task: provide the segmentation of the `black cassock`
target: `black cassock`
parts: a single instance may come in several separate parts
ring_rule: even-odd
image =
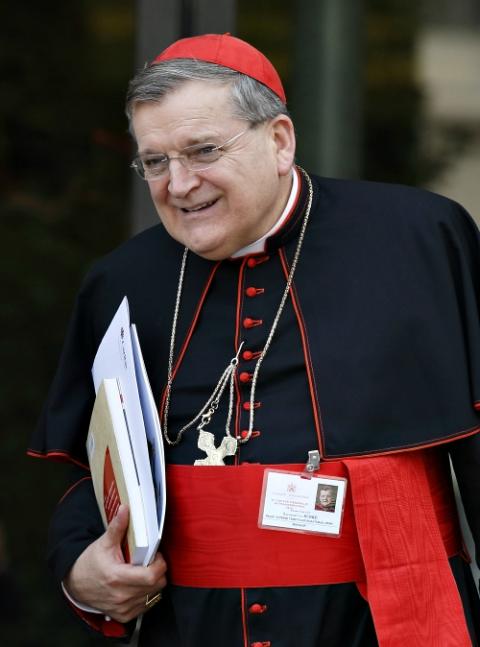
[[[313,204],[294,283],[271,346],[260,371],[256,394],[254,435],[229,462],[275,464],[305,463],[309,449],[319,449],[325,460],[388,453],[417,448],[452,456],[473,535],[480,536],[478,492],[480,459],[480,333],[478,303],[478,232],[460,205],[426,191],[391,185],[313,178]],[[170,336],[182,249],[159,224],[129,241],[95,264],[81,288],[57,374],[30,449],[32,454],[75,461],[75,479],[86,475],[85,439],[94,398],[91,368],[96,349],[122,298],[128,296],[132,321],[136,323],[154,395],[160,403],[166,380]],[[176,357],[184,351],[173,385],[169,419],[171,437],[200,410],[242,340],[239,373],[248,376],[236,383],[233,427],[238,435],[248,428],[250,390],[256,355],[263,348],[285,286],[286,276],[295,250],[308,192],[303,179],[300,196],[284,226],[267,241],[264,253],[214,263],[189,254],[177,333]],[[140,645],[169,647],[270,645],[274,647],[369,646],[378,645],[369,608],[353,582],[333,585],[209,589],[169,585],[162,601],[144,616]],[[50,536],[50,564],[60,581],[83,549],[103,531],[90,480],[82,480],[56,509]],[[450,560],[462,599],[473,645],[478,631],[478,597],[468,568],[459,556]],[[190,465],[202,455],[197,446],[197,432],[192,428],[176,447],[166,447],[167,463]],[[209,428],[222,438],[227,411],[225,397]]]

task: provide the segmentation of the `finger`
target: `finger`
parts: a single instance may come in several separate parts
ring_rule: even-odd
[[[109,616],[121,622],[126,622],[139,615],[148,611],[161,601],[163,589],[139,593],[131,597],[125,597],[117,593],[109,606],[108,613]]]
[[[148,609],[145,604],[146,600],[146,596],[144,596],[139,600],[135,601],[135,603],[124,607],[113,609],[109,616],[115,620],[122,623],[126,623],[130,621],[148,611]]]
[[[159,590],[165,586],[167,582],[166,577],[167,566],[162,558],[146,567],[127,564],[117,565],[114,572],[115,575],[122,583],[124,590],[130,590],[133,595],[150,593],[155,590]]]
[[[111,520],[103,537],[103,543],[105,547],[116,547],[121,545],[129,524],[129,513],[128,506],[121,504],[115,517]]]
[[[167,565],[161,553],[157,553],[152,561],[147,568],[152,571],[153,571],[159,575],[164,575],[167,571]]]
[[[166,580],[165,576],[167,571],[167,565],[162,554],[158,551],[150,564],[146,566],[127,564],[118,565],[116,571],[122,579],[125,585],[147,591],[165,586]]]
[[[146,596],[137,596],[124,602],[119,602],[110,605],[107,614],[110,617],[122,623],[128,622],[145,612],[146,608],[145,606]]]
[[[102,601],[102,606],[96,605],[111,617],[121,622],[126,622],[149,610],[153,605],[147,605],[147,594],[151,600],[166,587],[166,577],[162,577],[149,585],[138,586],[132,586],[128,585],[124,582],[119,586],[115,586],[106,593]],[[156,601],[159,602],[161,598]]]

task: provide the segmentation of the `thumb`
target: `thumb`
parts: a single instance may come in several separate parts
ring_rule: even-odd
[[[104,535],[105,543],[110,546],[119,546],[122,542],[128,527],[129,521],[129,513],[128,506],[124,504],[119,506],[116,516],[110,522]]]

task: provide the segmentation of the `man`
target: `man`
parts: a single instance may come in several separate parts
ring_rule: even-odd
[[[335,512],[335,490],[330,487],[324,487],[318,486],[318,491],[317,500],[315,505],[315,509],[326,512]]]
[[[126,107],[138,151],[133,166],[147,182],[162,224],[135,237],[97,263],[82,286],[56,378],[30,453],[68,459],[77,466],[76,480],[58,506],[51,527],[50,564],[76,612],[107,636],[128,635],[135,618],[145,612],[140,637],[141,646],[282,646],[467,645],[478,643],[478,597],[461,550],[449,474],[448,451],[452,456],[474,536],[478,536],[478,496],[480,372],[480,341],[477,300],[478,239],[475,226],[459,205],[427,192],[403,187],[316,178],[294,165],[295,137],[281,82],[271,63],[250,45],[229,35],[209,35],[176,41],[131,81]],[[90,370],[97,346],[125,293],[140,337],[153,390],[159,400],[167,458],[168,516],[161,551],[149,568],[123,564],[120,545],[128,523],[128,511],[122,507],[104,534],[88,475],[84,443],[94,398]],[[342,515],[322,526],[313,512],[317,487],[331,484],[343,491]],[[403,500],[405,487],[420,493],[413,503]]]

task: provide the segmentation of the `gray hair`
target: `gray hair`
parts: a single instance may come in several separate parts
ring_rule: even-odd
[[[135,105],[141,102],[161,102],[166,95],[188,81],[197,80],[214,83],[220,86],[230,85],[233,115],[254,125],[270,120],[280,114],[289,115],[286,106],[278,96],[266,86],[252,78],[229,68],[212,63],[190,59],[174,59],[150,65],[139,71],[129,84],[126,101],[126,113],[131,126],[131,121]]]

